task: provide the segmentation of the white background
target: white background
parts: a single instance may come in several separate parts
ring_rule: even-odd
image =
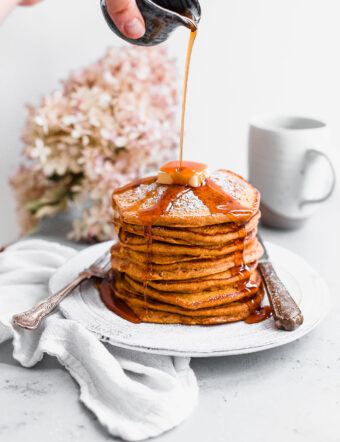
[[[213,167],[222,166],[246,175],[246,149],[248,120],[254,115],[261,113],[303,114],[322,118],[329,123],[333,132],[333,142],[336,147],[340,141],[338,122],[340,118],[340,59],[339,55],[340,35],[340,2],[336,0],[201,0],[203,14],[193,58],[188,106],[185,155],[187,159],[203,160]],[[104,22],[99,6],[99,0],[46,0],[33,8],[17,8],[0,27],[0,208],[0,243],[13,239],[18,231],[15,224],[14,203],[8,184],[8,177],[17,167],[22,146],[20,134],[25,118],[25,103],[36,103],[41,95],[58,87],[58,83],[70,70],[83,66],[101,56],[108,45],[120,45],[120,40],[113,35]],[[188,35],[187,30],[181,29],[172,36],[168,43],[171,54],[179,58],[178,68],[183,69]]]

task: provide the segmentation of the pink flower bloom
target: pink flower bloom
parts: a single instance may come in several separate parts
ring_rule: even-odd
[[[20,169],[11,181],[18,203],[19,220],[24,233],[34,227],[40,218],[65,209],[72,203],[84,204],[81,219],[75,220],[71,236],[78,240],[105,240],[113,237],[111,198],[113,189],[157,169],[160,164],[174,157],[178,142],[178,128],[176,123],[177,101],[177,75],[174,61],[169,59],[163,47],[145,48],[131,46],[122,48],[110,48],[103,58],[83,69],[73,72],[63,83],[63,89],[44,96],[39,107],[28,106],[28,118],[23,133],[25,148],[23,152],[25,165],[29,159],[29,166]]]

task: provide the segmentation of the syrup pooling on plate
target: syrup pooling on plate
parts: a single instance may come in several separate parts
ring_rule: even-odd
[[[111,288],[111,284],[109,280],[104,279],[96,281],[95,285],[99,293],[100,297],[102,301],[108,309],[127,321],[137,324],[141,322],[134,312],[129,308],[125,302],[116,296]],[[112,273],[109,277],[113,278],[116,276]]]
[[[264,307],[254,310],[254,312],[244,321],[248,324],[252,324],[261,322],[269,318],[272,314],[272,310],[270,306],[264,306]]]

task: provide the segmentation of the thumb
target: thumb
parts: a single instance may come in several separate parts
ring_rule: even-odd
[[[123,34],[129,38],[135,39],[139,38],[143,36],[145,32],[145,27],[144,20],[136,4],[136,0],[107,0],[107,4],[108,12],[114,22],[118,28]]]

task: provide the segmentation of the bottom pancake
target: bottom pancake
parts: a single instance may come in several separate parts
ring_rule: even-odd
[[[234,305],[232,310],[219,315],[215,314],[208,316],[197,316],[195,317],[184,315],[180,313],[160,311],[152,308],[145,309],[142,305],[132,305],[127,301],[125,301],[139,318],[143,322],[149,323],[170,324],[195,325],[215,325],[240,321],[247,319],[253,311],[259,308],[263,299],[264,295],[262,284],[257,294],[247,303],[243,303],[239,302]]]
[[[130,299],[141,299],[146,307],[152,307],[148,301],[154,301],[159,302],[162,310],[169,310],[168,305],[179,307],[185,309],[202,311],[202,309],[210,308],[232,303],[254,295],[257,291],[261,282],[259,272],[255,271],[250,274],[250,276],[248,280],[232,284],[223,288],[219,288],[203,291],[199,290],[195,293],[187,293],[161,292],[145,284],[139,283],[133,280],[126,275],[122,274],[118,274],[112,283],[112,289],[118,293],[118,296],[125,300]]]

